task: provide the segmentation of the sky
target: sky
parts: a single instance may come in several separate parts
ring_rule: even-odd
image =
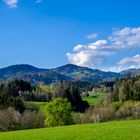
[[[0,0],[0,68],[15,64],[28,64],[43,68],[53,68],[70,63],[81,66],[84,66],[95,69],[100,69],[106,71],[113,71],[117,72],[131,68],[140,68],[140,0]]]

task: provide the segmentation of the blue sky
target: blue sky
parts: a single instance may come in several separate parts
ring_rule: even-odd
[[[104,70],[119,71],[130,68],[140,68],[140,10],[140,0],[44,0],[40,1],[36,0],[0,0],[0,61],[1,59],[0,67],[3,67],[14,64],[29,64],[40,67],[49,68],[56,67],[64,64],[71,63],[82,66],[101,69]]]

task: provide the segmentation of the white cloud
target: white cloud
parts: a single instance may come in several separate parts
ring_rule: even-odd
[[[129,69],[138,68],[140,68],[140,55],[138,54],[139,55],[134,55],[136,56],[122,58],[121,60],[117,62],[117,65],[110,68],[110,71],[116,71],[117,72]]]
[[[126,68],[124,69],[136,68],[140,68],[140,55],[139,54],[131,57],[128,57],[121,59],[118,63],[119,66],[124,67]]]
[[[98,50],[103,48],[107,48],[106,44],[107,46],[107,40],[98,40],[95,42],[91,43],[87,46],[89,46],[89,48],[94,49],[98,49]]]
[[[90,34],[85,37],[88,39],[93,39],[97,38],[98,34],[96,33],[92,33],[94,34]]]
[[[139,68],[140,66],[140,56],[138,55],[127,57],[127,54],[125,54],[126,49],[130,51],[135,50],[139,48],[140,50],[140,27],[136,28],[124,27],[126,28],[112,30],[114,31],[112,33],[107,39],[103,40],[98,40],[89,44],[84,44],[86,45],[80,44],[78,45],[73,48],[73,52],[71,53],[67,53],[67,56],[70,62],[77,65],[90,67],[93,68],[98,68],[104,70],[119,71],[130,68]],[[120,57],[119,53],[121,52],[125,52],[124,53],[120,59],[122,59],[118,62],[117,63],[118,60],[116,59],[115,58],[113,63],[110,63],[115,55]]]
[[[11,8],[16,8],[18,6],[19,0],[3,0],[7,6],[9,6]],[[40,3],[44,0],[35,0],[36,3]]]
[[[128,57],[124,58],[117,63],[120,65],[127,65],[125,64],[130,65],[136,65],[136,66],[140,64],[140,55],[136,55],[132,57]]]
[[[73,48],[73,51],[76,53],[67,53],[67,56],[70,62],[77,65],[82,66],[93,67],[97,66],[95,67],[100,67],[101,64],[105,61],[106,57],[110,56],[115,54],[115,52],[109,49],[108,50],[104,49],[106,44],[107,44],[107,41],[105,40],[99,40],[91,44],[85,45],[78,45]]]
[[[110,41],[112,45],[112,47],[121,49],[126,48],[131,49],[136,47],[140,47],[140,27],[136,28],[124,27],[126,28],[124,28],[120,30],[116,29],[118,30],[114,30],[112,34],[109,38]]]
[[[83,44],[80,44],[76,45],[73,49],[73,51],[81,51],[85,48],[86,50],[86,46],[82,45]]]
[[[18,0],[4,0],[4,1],[6,4],[7,5],[11,8],[16,8],[18,3]]]

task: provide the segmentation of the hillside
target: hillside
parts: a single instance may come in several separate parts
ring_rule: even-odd
[[[9,77],[7,80],[12,80],[16,79],[20,80],[21,79],[29,82],[33,84],[36,84],[37,85],[41,83],[48,84],[54,83],[61,80],[67,81],[68,80],[72,80],[71,78],[64,75],[59,74],[51,71],[45,71],[47,72],[42,72],[28,73],[18,74],[14,76]]]
[[[127,69],[129,70],[125,70],[121,72],[122,75],[127,76],[133,76],[140,75],[140,69]]]
[[[110,72],[106,72],[96,69],[92,69],[85,67],[80,67],[72,64],[69,64],[62,66],[55,69],[51,69],[54,71],[58,73],[60,73],[72,78],[75,80],[85,81],[90,82],[97,82],[107,80],[118,77],[120,77],[120,74],[118,73]]]
[[[2,80],[21,79],[26,80],[34,84],[36,84],[43,83],[48,84],[61,80],[71,80],[78,81],[95,82],[99,82],[107,80],[111,80],[115,78],[118,78],[122,75],[119,73],[109,72],[105,72],[100,70],[77,66],[72,64],[68,64],[54,69],[42,69],[34,67],[34,66],[22,64],[23,65],[15,65],[0,69],[0,78],[1,82]]]
[[[0,79],[1,81],[5,80],[22,79],[34,84],[38,84],[43,83],[48,84],[53,83],[60,80],[71,80],[71,78],[49,70],[50,69],[45,69],[37,68],[33,66],[25,64],[20,64],[22,65],[15,65],[0,69]]]
[[[94,124],[75,125],[71,126],[57,127],[42,129],[27,130],[23,131],[8,132],[0,133],[0,139],[3,140],[47,140],[91,140],[135,140],[139,140],[140,136],[140,131],[139,133],[140,127],[140,120],[135,120],[133,121],[117,121],[104,123]]]
[[[43,69],[37,68],[33,66],[26,64],[22,64],[20,65],[15,65],[9,66],[5,68],[0,69],[0,78],[8,78],[12,76],[19,75],[17,74],[33,73],[47,71],[47,69]]]

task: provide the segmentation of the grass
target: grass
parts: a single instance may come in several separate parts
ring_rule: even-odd
[[[132,121],[117,121],[104,123],[92,124],[77,125],[60,127],[49,128],[41,129],[28,130],[11,132],[4,132],[0,133],[0,140],[139,140],[140,138],[140,120],[136,120]]]
[[[45,110],[45,108],[48,102],[39,102],[31,101],[33,102],[28,102],[26,103],[31,103],[36,105],[40,110]]]
[[[95,93],[87,97],[83,97],[83,100],[87,101],[90,105],[94,105],[98,103],[105,95],[105,93]]]
[[[31,102],[39,106],[40,110],[44,110],[48,102]]]

